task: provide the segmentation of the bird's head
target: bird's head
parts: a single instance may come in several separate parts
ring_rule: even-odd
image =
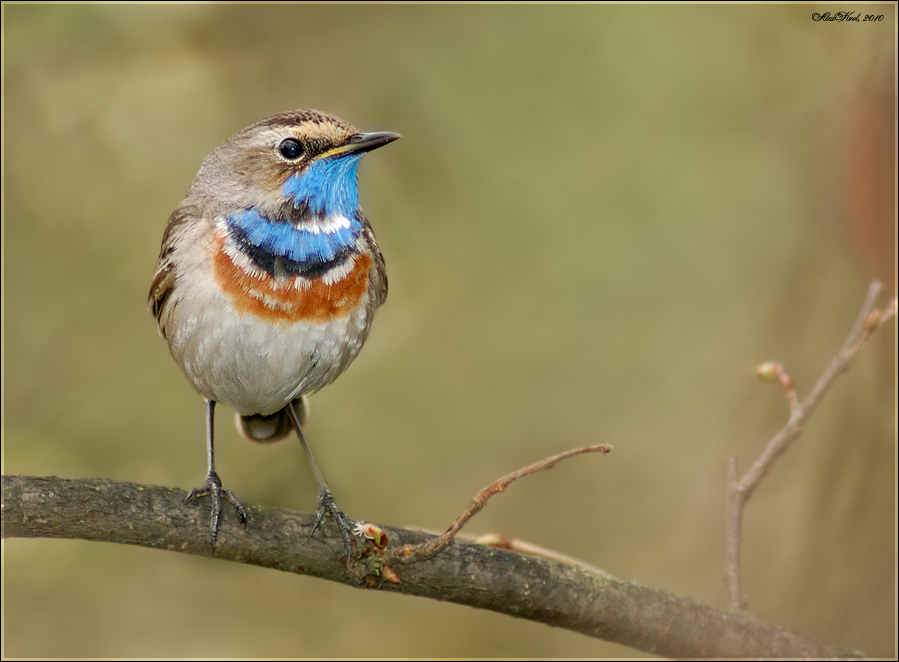
[[[358,162],[363,154],[398,139],[400,135],[393,133],[362,133],[341,119],[318,111],[302,110],[274,115],[251,125],[233,136],[206,158],[188,194],[214,198],[221,204],[233,208],[252,208],[271,220],[289,221],[295,224],[307,222],[324,222],[333,217],[353,218],[359,209],[357,181]]]

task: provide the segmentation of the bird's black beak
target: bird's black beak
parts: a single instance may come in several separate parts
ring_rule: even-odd
[[[359,133],[350,137],[347,142],[320,155],[318,158],[325,158],[337,156],[344,156],[363,153],[373,150],[388,144],[400,138],[400,134],[389,132],[382,132],[380,133]]]

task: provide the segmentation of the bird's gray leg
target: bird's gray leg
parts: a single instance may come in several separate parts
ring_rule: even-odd
[[[221,481],[215,470],[214,459],[214,417],[215,401],[206,400],[207,446],[207,460],[208,470],[204,488],[192,488],[184,502],[189,502],[195,499],[208,496],[212,497],[211,517],[208,537],[214,552],[220,520],[223,496],[234,506],[242,524],[246,525],[247,515],[244,508],[231,491],[223,488]]]
[[[319,495],[315,522],[310,537],[319,528],[323,521],[326,513],[330,513],[337,524],[342,538],[347,556],[348,563],[352,555],[354,546],[353,521],[337,508],[335,501],[320,471],[303,434],[299,418],[291,401],[286,408],[311,467],[319,489]]]

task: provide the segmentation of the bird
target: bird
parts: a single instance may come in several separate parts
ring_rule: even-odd
[[[166,339],[172,356],[205,402],[207,473],[204,486],[188,492],[188,503],[207,496],[211,501],[208,537],[214,553],[224,500],[230,503],[245,526],[247,510],[217,476],[214,459],[214,413],[217,402],[235,410],[239,431],[252,442],[267,443],[281,440],[295,430],[314,475],[319,492],[313,536],[329,513],[338,525],[348,562],[353,549],[353,522],[339,510],[307,443],[302,429],[308,410],[307,397],[333,382],[355,359],[367,338],[375,312],[384,303],[388,288],[384,261],[371,227],[360,207],[357,182],[360,157],[401,137],[392,132],[364,133],[333,115],[313,110],[295,110],[260,119],[232,136],[205,158],[183,201],[174,210],[165,229],[148,302],[162,336]]]

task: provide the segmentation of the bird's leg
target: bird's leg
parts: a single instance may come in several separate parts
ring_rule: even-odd
[[[311,467],[319,489],[319,495],[315,521],[310,537],[319,528],[323,521],[326,513],[330,513],[338,526],[343,541],[348,564],[352,555],[354,546],[353,521],[337,508],[335,501],[320,471],[303,434],[299,418],[291,401],[286,408]]]
[[[246,525],[247,515],[244,508],[231,491],[223,488],[221,481],[215,470],[214,461],[214,417],[215,401],[206,400],[207,426],[207,458],[208,470],[204,488],[195,488],[191,489],[185,501],[189,502],[195,499],[208,496],[212,498],[211,516],[209,534],[209,540],[214,551],[216,542],[222,506],[222,495],[226,498],[235,508],[242,524]]]

